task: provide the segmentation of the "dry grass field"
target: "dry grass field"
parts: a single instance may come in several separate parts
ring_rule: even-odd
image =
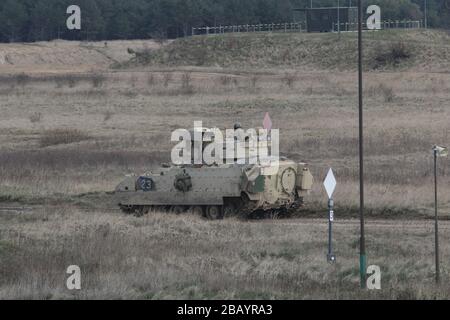
[[[332,70],[320,61],[312,68],[291,60],[278,66],[258,57],[246,67],[219,62],[198,64],[188,59],[164,64],[165,51],[182,60],[176,53],[178,43],[167,44],[142,61],[126,62],[129,56],[123,52],[129,47],[152,51],[143,43],[109,44],[102,54],[114,55],[114,68],[104,61],[93,67],[88,63],[64,67],[64,63],[53,68],[45,62],[22,60],[10,53],[16,64],[0,65],[0,298],[132,298],[155,299],[180,298],[241,298],[338,299],[373,298],[394,299],[449,298],[450,225],[443,220],[441,230],[443,287],[433,287],[433,235],[432,145],[450,145],[450,73],[441,67],[449,64],[445,35],[438,33],[429,35],[430,49],[404,62],[365,73],[365,93],[368,262],[382,268],[382,290],[374,292],[358,291],[358,225],[357,98],[356,75],[347,62]],[[170,160],[170,133],[177,128],[190,128],[195,120],[202,120],[205,126],[228,128],[238,121],[247,127],[260,126],[266,112],[270,112],[274,126],[281,131],[281,152],[294,159],[308,162],[317,181],[306,208],[290,219],[253,221],[232,219],[212,223],[199,217],[155,214],[140,219],[122,215],[107,194],[127,173],[140,172]],[[339,262],[333,266],[326,264],[326,198],[321,182],[329,167],[333,167],[337,178],[335,244]],[[450,175],[448,158],[442,158],[439,168],[441,216],[447,220],[450,216]],[[65,288],[65,268],[76,263],[82,268],[82,290],[74,293]],[[69,52],[80,45],[57,43],[60,52]],[[21,45],[2,45],[0,51],[18,52]],[[410,44],[415,34],[407,34]]]
[[[445,269],[442,288],[434,288],[432,223],[423,221],[410,222],[369,221],[367,231],[368,263],[380,265],[382,274],[382,289],[373,291],[360,290],[358,280],[358,223],[352,220],[338,220],[335,226],[337,263],[331,266],[325,261],[327,226],[324,220],[310,219],[247,221],[229,219],[212,223],[197,217],[156,214],[139,219],[110,211],[82,211],[71,207],[59,206],[39,208],[25,214],[2,216],[0,271],[2,276],[0,291],[0,298],[53,299],[59,298],[76,299],[270,299],[277,298],[298,299],[448,299],[450,288],[448,284],[449,238],[450,224],[442,223],[442,259]],[[82,273],[82,290],[70,291],[65,288],[66,267],[73,264],[79,265]]]

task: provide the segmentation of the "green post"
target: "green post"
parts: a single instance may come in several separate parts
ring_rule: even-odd
[[[366,288],[366,269],[367,271],[366,262],[366,255],[364,254],[360,254],[360,276],[361,282],[360,280],[361,286],[361,288],[364,289]]]

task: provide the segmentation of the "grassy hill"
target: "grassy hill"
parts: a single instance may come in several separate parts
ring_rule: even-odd
[[[125,67],[146,65],[151,66],[194,66],[244,68],[267,68],[280,67],[318,70],[352,70],[356,68],[357,50],[357,32],[337,34],[263,33],[251,33],[199,36],[179,39],[165,46],[158,50],[138,52],[132,60],[120,66]],[[387,30],[383,31],[364,33],[364,58],[366,68],[370,70],[381,69],[432,70],[439,71],[449,69],[450,65],[450,36],[447,32],[435,30]]]

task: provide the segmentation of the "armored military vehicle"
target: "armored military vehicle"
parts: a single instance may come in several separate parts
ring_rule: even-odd
[[[313,178],[306,164],[295,162],[283,157],[275,159],[270,159],[263,164],[259,163],[244,163],[236,158],[223,164],[185,164],[181,165],[167,164],[143,174],[129,176],[115,188],[115,198],[123,212],[140,216],[154,210],[159,211],[163,210],[179,214],[188,212],[201,215],[213,220],[234,215],[248,216],[256,211],[285,210],[302,207],[304,197],[312,187]],[[208,129],[202,128],[202,138],[210,133]],[[249,155],[247,146],[246,158]]]

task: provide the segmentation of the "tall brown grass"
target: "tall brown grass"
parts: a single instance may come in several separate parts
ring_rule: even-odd
[[[68,144],[82,141],[90,139],[89,135],[77,129],[54,129],[46,131],[41,135],[40,140],[40,146],[45,147],[63,144]]]
[[[449,299],[448,275],[443,273],[443,285],[435,288],[431,271],[433,263],[431,252],[433,236],[429,230],[431,223],[409,225],[401,223],[375,223],[367,225],[367,245],[370,263],[381,267],[381,290],[359,290],[357,223],[336,221],[334,234],[337,262],[334,266],[325,262],[327,246],[327,220],[279,221],[245,223],[233,219],[216,222],[205,221],[197,217],[155,213],[140,219],[124,216],[115,212],[98,210],[90,214],[67,206],[40,208],[24,213],[0,217],[0,291],[0,298],[59,299],[252,299]],[[67,266],[75,264],[81,268],[81,290],[70,291],[66,288]],[[448,232],[442,233],[443,269],[448,267]],[[441,226],[448,229],[447,222]]]

